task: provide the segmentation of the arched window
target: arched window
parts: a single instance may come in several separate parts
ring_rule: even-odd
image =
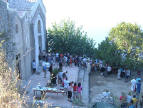
[[[41,23],[39,19],[38,24],[38,33],[41,33]]]
[[[14,29],[16,29],[16,33],[18,33],[18,24],[16,24],[16,28]]]

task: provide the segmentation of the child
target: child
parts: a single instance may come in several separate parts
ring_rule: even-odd
[[[126,103],[126,97],[125,93],[122,92],[121,96],[120,96],[121,108],[126,108],[127,104]]]
[[[73,99],[76,99],[77,97],[77,88],[78,88],[76,83],[74,83],[73,90]]]
[[[35,60],[33,60],[32,65],[33,73],[37,72],[36,71],[36,64]]]
[[[129,106],[130,104],[132,99],[131,92],[129,92],[127,96],[127,102]]]
[[[68,90],[68,101],[73,101],[71,100],[72,94],[72,83],[69,83]]]
[[[140,102],[139,105],[140,103],[140,108],[143,108],[143,95],[141,99],[140,98]]]
[[[67,94],[70,82],[69,84],[69,81],[66,79],[68,78],[64,79],[63,83],[65,91],[66,91],[66,95]]]
[[[134,103],[133,105],[133,101],[132,99],[128,108],[135,108]]]
[[[82,90],[81,83],[78,83],[77,92],[79,101],[81,101],[81,92]]]
[[[135,107],[137,108],[137,100],[136,95],[133,95],[133,96],[132,100]]]
[[[140,103],[140,108],[143,108],[143,95],[141,99],[140,98],[140,102],[139,105]]]

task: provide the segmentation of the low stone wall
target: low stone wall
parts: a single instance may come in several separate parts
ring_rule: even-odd
[[[79,68],[78,78],[78,82],[81,82],[83,90],[82,88],[82,101],[84,104],[86,108],[90,107],[89,102],[89,73],[91,68],[89,63],[88,62],[87,67],[86,69],[82,68]]]

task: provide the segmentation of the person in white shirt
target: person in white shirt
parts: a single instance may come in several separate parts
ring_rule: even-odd
[[[46,63],[44,60],[42,64],[44,74],[44,78],[46,78],[46,75],[48,70],[50,66],[50,64],[47,60]]]
[[[131,91],[134,92],[135,92],[136,88],[136,81],[137,80],[133,79],[131,81]]]
[[[112,69],[111,66],[108,66],[107,69],[107,73],[110,74]]]
[[[68,91],[68,101],[72,101],[72,100],[71,97],[72,99],[72,94],[73,90],[72,81],[70,84],[69,82]]]
[[[67,95],[69,84],[70,82],[66,79],[64,79],[64,88],[66,92]]]
[[[45,66],[46,66],[48,70],[50,66],[50,63],[49,62],[45,62]]]
[[[127,96],[127,102],[129,105],[132,99],[131,93],[129,92]]]
[[[121,69],[119,67],[118,69],[117,78],[120,79],[121,73]]]
[[[130,71],[131,70],[127,69],[125,70],[126,80],[127,82],[130,76]]]

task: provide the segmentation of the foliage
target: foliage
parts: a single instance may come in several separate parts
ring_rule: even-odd
[[[11,68],[9,68],[7,63],[6,60],[4,53],[3,54],[2,46],[1,46],[0,46],[0,108],[21,108],[25,101],[24,100],[24,96],[21,97],[23,98],[21,98],[17,88],[18,78],[15,73],[17,72],[12,71]],[[3,37],[4,34],[2,33],[0,33],[0,37]],[[0,45],[5,41],[3,40],[1,40],[0,43]]]
[[[54,75],[55,77],[57,75],[59,71],[58,68],[54,68],[52,72]]]
[[[13,106],[15,108],[20,108],[22,104],[20,103],[22,103],[22,99],[20,98],[20,94],[19,94],[17,89],[16,86],[17,81],[15,77],[15,79],[13,78],[12,77],[12,73],[10,68],[8,68],[8,66],[6,62],[5,63],[5,58],[3,53],[1,51],[0,54],[0,89],[1,87],[0,92],[0,107],[3,108],[8,107],[6,108],[11,108]]]
[[[95,42],[91,39],[88,38],[86,33],[83,31],[81,27],[77,27],[76,29],[74,22],[69,20],[65,20],[63,21],[59,24],[54,23],[52,27],[48,29],[47,37],[48,43],[48,50],[52,52],[67,53],[69,53],[73,55],[84,55],[84,54],[88,56],[89,56],[93,55],[95,47]]]
[[[121,51],[116,48],[118,47],[107,38],[105,39],[107,40],[102,41],[98,46],[98,48],[96,52],[96,57],[99,59],[104,60],[104,62],[113,66],[121,65],[119,64],[122,62],[121,59]]]
[[[109,37],[110,41],[111,41],[116,44],[118,50],[122,51],[122,56],[124,61],[123,64],[124,65],[128,66],[130,68],[137,68],[137,67],[141,62],[142,64],[142,60],[140,59],[140,55],[142,51],[143,45],[143,40],[141,28],[136,24],[134,24],[122,22],[123,23],[118,24],[117,26],[112,28],[109,34]]]

